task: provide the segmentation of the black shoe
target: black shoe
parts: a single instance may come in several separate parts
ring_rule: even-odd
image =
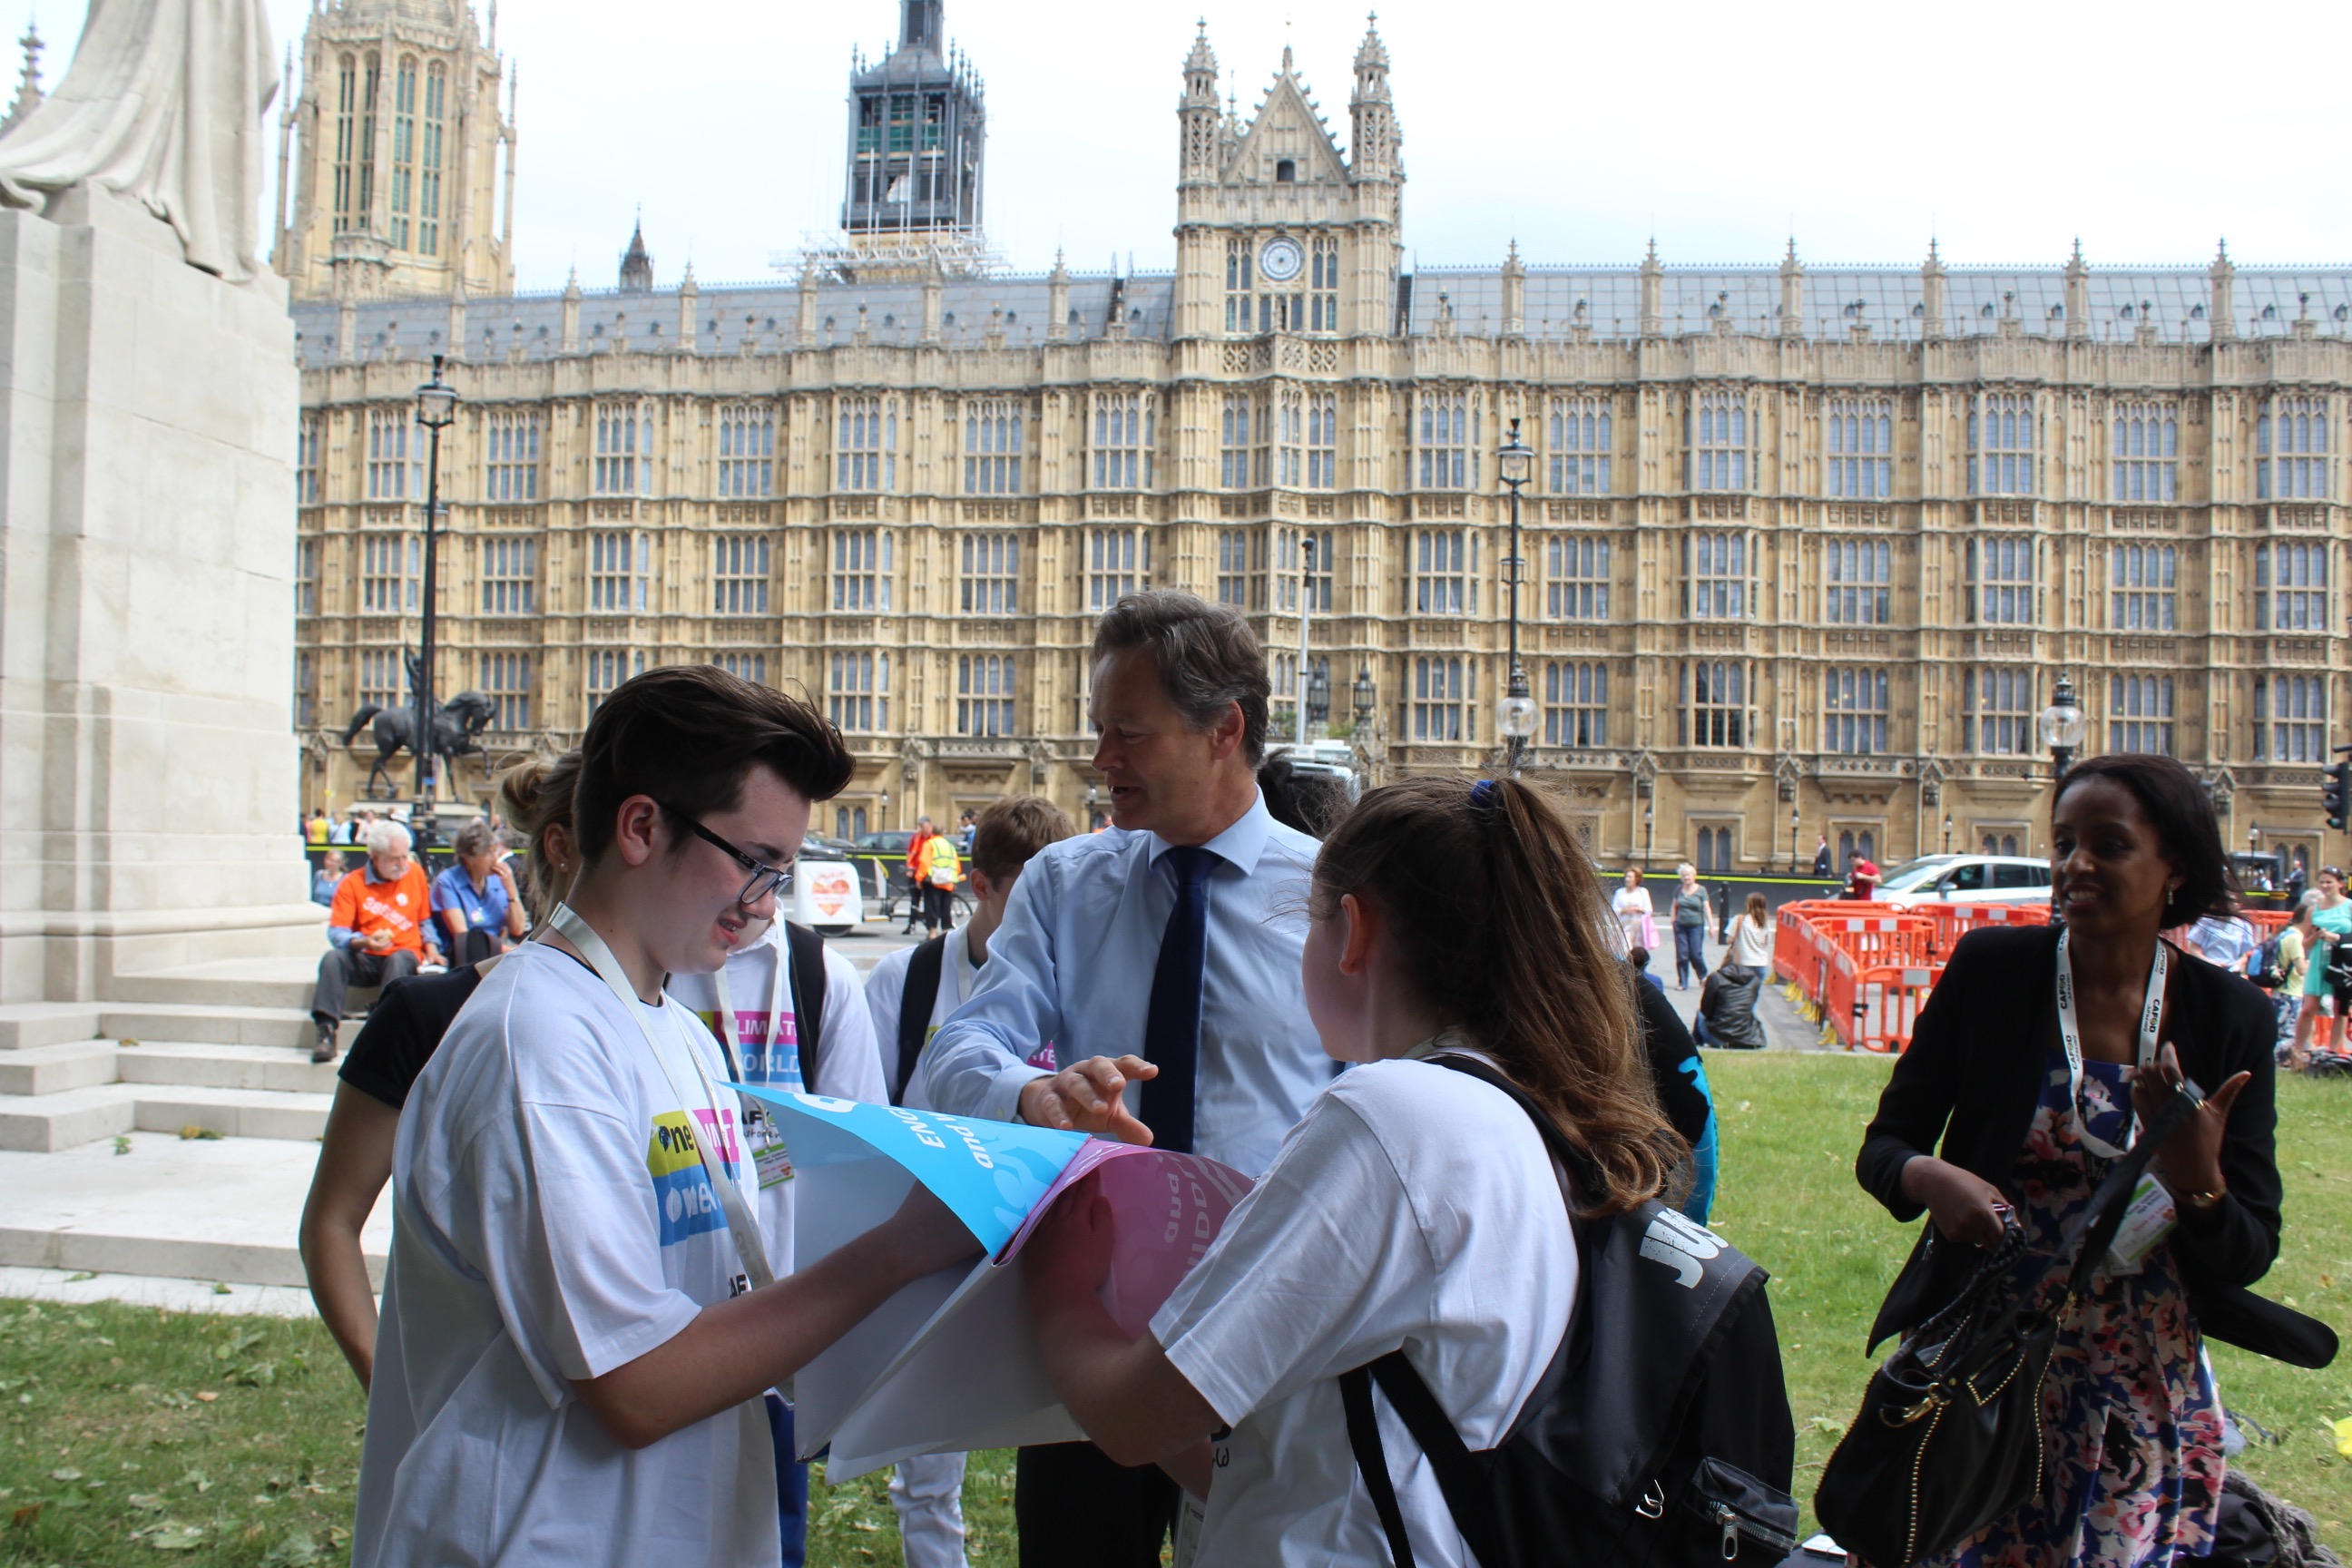
[[[338,1026],[333,1024],[320,1021],[317,1025],[317,1036],[310,1058],[315,1064],[327,1064],[336,1059]]]

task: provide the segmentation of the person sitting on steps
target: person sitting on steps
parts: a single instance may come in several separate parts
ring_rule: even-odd
[[[342,879],[330,909],[329,950],[320,958],[311,1012],[317,1036],[310,1058],[317,1064],[334,1060],[347,989],[353,984],[377,987],[416,972],[421,964],[442,964],[442,950],[427,924],[428,889],[424,872],[412,858],[409,830],[395,822],[381,821],[371,826],[366,838],[367,863]]]

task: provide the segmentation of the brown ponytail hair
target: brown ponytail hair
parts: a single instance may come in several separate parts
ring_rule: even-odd
[[[576,747],[555,758],[531,757],[506,770],[499,777],[498,790],[509,826],[522,837],[526,852],[527,882],[526,894],[537,915],[543,918],[570,889],[551,886],[552,878],[544,845],[544,836],[551,827],[572,833],[573,789],[581,769],[582,754]]]
[[[1619,1214],[1662,1192],[1688,1149],[1661,1113],[1640,1043],[1633,978],[1615,955],[1611,918],[1582,841],[1544,794],[1515,780],[1413,779],[1370,791],[1325,842],[1316,865],[1309,912],[1329,920],[1350,892],[1381,908],[1414,988],[1442,1020],[1463,1030],[1546,1110],[1563,1134],[1590,1161],[1596,1182],[1579,1194],[1589,1215]]]

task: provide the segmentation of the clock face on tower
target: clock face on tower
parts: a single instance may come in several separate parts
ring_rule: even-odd
[[[1297,277],[1302,269],[1305,258],[1303,250],[1297,240],[1286,236],[1274,238],[1265,244],[1261,252],[1259,261],[1261,274],[1272,282],[1286,282]]]

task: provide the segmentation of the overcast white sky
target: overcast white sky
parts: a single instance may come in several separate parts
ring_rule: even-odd
[[[2078,234],[2093,265],[2210,260],[2218,234],[2242,263],[2334,263],[2352,258],[2352,213],[2342,152],[2351,117],[2340,79],[2341,0],[2275,0],[2253,13],[2181,4],[1992,0],[1946,9],[1852,0],[1685,0],[1675,5],[1392,2],[1382,16],[1407,169],[1404,242],[1427,264],[1496,262],[1514,236],[1530,263],[1633,263],[1654,231],[1667,263],[1774,263],[1791,231],[1808,261],[1915,264],[1935,232],[1949,263],[2059,263]],[[638,205],[661,281],[673,282],[689,254],[703,282],[766,279],[770,256],[838,224],[848,51],[883,52],[897,33],[897,1],[502,0],[499,44],[521,67],[517,257],[522,288],[558,288],[575,262],[585,284],[609,286]],[[1170,266],[1180,70],[1202,3],[1104,4],[1102,0],[948,1],[948,32],[972,54],[988,82],[988,232],[1015,268],[1043,270],[1063,247],[1075,268]],[[1210,38],[1246,114],[1276,72],[1286,38],[1341,143],[1363,7],[1351,0],[1207,1]],[[61,79],[82,20],[80,0],[0,0],[13,37],[34,13],[49,44],[45,81]],[[299,37],[308,0],[268,0],[280,44]]]

